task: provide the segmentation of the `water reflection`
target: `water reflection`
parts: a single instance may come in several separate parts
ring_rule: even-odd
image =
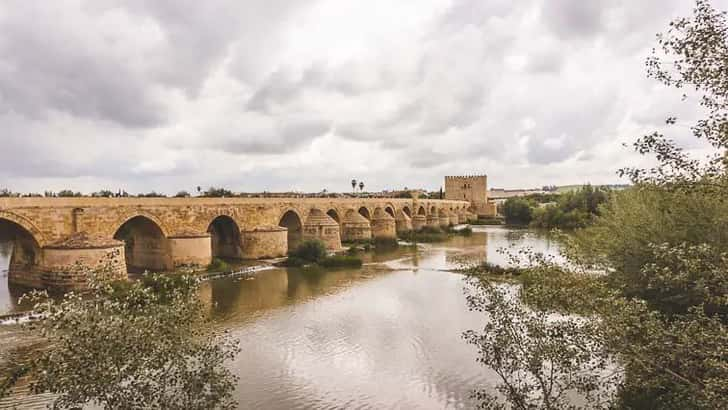
[[[465,284],[461,276],[445,271],[464,261],[480,262],[484,259],[501,264],[508,262],[496,249],[512,245],[533,247],[536,251],[557,253],[558,245],[544,236],[530,232],[490,228],[477,228],[471,237],[456,237],[445,243],[428,245],[418,251],[408,248],[366,255],[364,268],[327,271],[292,269],[274,269],[260,272],[252,279],[224,278],[204,283],[200,297],[205,301],[219,325],[228,329],[240,340],[242,352],[231,366],[240,379],[236,394],[241,408],[283,409],[374,408],[405,408],[410,409],[473,408],[469,395],[474,388],[491,386],[497,379],[493,372],[475,363],[475,348],[464,343],[460,336],[463,331],[483,327],[483,315],[468,311],[463,294]]]
[[[8,274],[11,257],[13,250],[13,242],[9,241],[0,241],[0,313],[12,310],[14,307],[13,299],[8,284]]]
[[[495,249],[519,242],[540,250],[555,251],[558,247],[540,236],[521,232],[513,234],[503,229],[488,229],[466,237],[457,237],[444,244],[430,245],[419,252],[408,249],[368,256],[367,262],[384,262],[390,271],[367,264],[364,269],[324,272],[282,269],[263,272],[253,280],[222,279],[209,284],[209,295],[216,317],[239,338],[243,352],[232,366],[240,379],[237,394],[241,408],[287,409],[296,408],[473,408],[469,393],[475,388],[492,385],[496,378],[494,374],[476,363],[474,350],[459,337],[464,330],[482,327],[483,315],[467,311],[463,294],[465,284],[461,276],[444,271],[465,260],[479,261],[499,255]]]

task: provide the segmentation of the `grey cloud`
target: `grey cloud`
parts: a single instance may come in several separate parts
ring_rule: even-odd
[[[123,57],[107,54],[99,42],[89,40],[95,33],[80,32],[73,27],[75,21],[69,21],[58,15],[52,6],[16,1],[13,6],[5,5],[5,13],[0,13],[0,30],[3,34],[0,44],[0,112],[13,111],[41,119],[51,110],[66,112],[72,115],[100,120],[109,120],[132,127],[143,127],[155,125],[164,121],[166,115],[163,106],[153,98],[148,85],[141,74],[131,67]]]
[[[582,38],[589,37],[601,32],[603,29],[603,15],[604,9],[609,6],[603,2],[595,1],[573,0],[551,0],[542,2],[542,16],[549,28],[562,38],[570,38],[575,37]]]

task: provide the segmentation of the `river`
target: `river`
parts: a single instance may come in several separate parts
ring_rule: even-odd
[[[461,339],[462,331],[483,327],[483,314],[469,312],[465,304],[463,276],[445,271],[463,260],[486,260],[504,265],[508,259],[496,251],[503,246],[528,247],[551,254],[558,253],[558,244],[537,233],[496,227],[476,227],[471,237],[456,237],[443,244],[428,245],[417,252],[407,249],[368,256],[363,269],[326,271],[316,275],[306,274],[294,269],[272,269],[259,272],[252,280],[225,278],[205,283],[200,296],[207,301],[216,320],[240,340],[241,353],[231,365],[239,379],[236,396],[241,408],[281,409],[378,408],[436,409],[447,408],[473,408],[470,395],[474,388],[493,384],[497,380],[492,372],[476,363],[476,350]],[[12,310],[18,308],[7,298],[0,303]],[[0,296],[13,294],[5,289]]]

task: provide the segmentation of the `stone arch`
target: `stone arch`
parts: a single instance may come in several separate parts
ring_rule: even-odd
[[[430,211],[430,215],[436,215],[434,216],[438,215],[438,213],[437,208],[433,205],[432,207],[431,205]]]
[[[362,206],[358,209],[358,213],[364,217],[368,220],[371,221],[371,218],[372,214],[368,208],[364,206]]]
[[[389,204],[388,204],[386,205],[385,206],[384,211],[388,214],[393,218],[395,218],[395,209],[393,205]]]
[[[138,217],[142,217],[149,220],[155,224],[161,231],[165,238],[171,236],[171,232],[164,222],[156,216],[150,213],[141,211],[133,211],[123,215],[122,217],[118,218],[116,223],[109,225],[113,230],[105,236],[113,237],[118,230],[126,223],[133,219]]]
[[[21,227],[31,235],[40,248],[46,245],[46,241],[41,231],[30,220],[23,216],[12,213],[5,211],[0,210],[0,220],[5,220],[13,223]]]
[[[1,259],[7,260],[7,266],[0,266],[0,273],[7,274],[10,283],[31,287],[40,287],[40,283],[39,272],[37,268],[41,262],[42,250],[41,246],[35,234],[28,227],[24,218],[7,218],[3,215],[0,219],[0,251]],[[5,216],[9,213],[3,213]],[[7,269],[7,272],[1,272]]]
[[[288,250],[293,250],[303,240],[303,220],[300,215],[295,209],[290,208],[285,210],[279,219],[278,225],[282,227],[287,228],[288,232],[287,236]]]
[[[237,222],[229,215],[222,214],[217,216],[208,224],[207,231],[210,235],[211,243],[211,253],[212,257],[233,259],[243,259],[241,231]]]
[[[413,216],[412,213],[412,212],[409,207],[409,206],[406,205],[401,208],[402,212],[410,218]]]
[[[339,213],[335,208],[330,208],[326,213],[327,215],[337,222],[337,224],[341,225],[342,220]]]
[[[143,214],[138,214],[124,220],[114,233],[112,238],[125,242],[125,256],[127,268],[130,272],[155,271],[164,271],[172,269],[171,254],[169,250],[168,235],[164,228],[157,219]]]
[[[417,212],[417,214],[422,216],[426,216],[426,208],[424,206],[420,206]]]

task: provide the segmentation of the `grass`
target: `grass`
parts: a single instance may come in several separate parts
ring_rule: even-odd
[[[225,272],[230,270],[231,269],[230,265],[226,262],[218,258],[214,258],[210,264],[208,265],[207,270],[209,272]]]

